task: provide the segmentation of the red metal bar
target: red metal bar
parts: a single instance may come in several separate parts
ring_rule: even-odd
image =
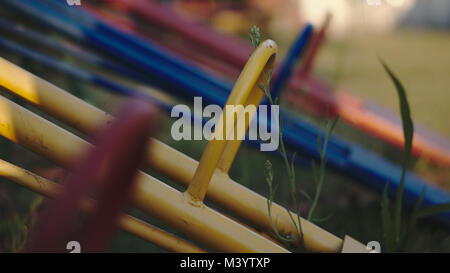
[[[299,70],[299,73],[305,75],[309,74],[312,70],[312,67],[316,57],[319,51],[325,40],[326,36],[326,32],[330,24],[332,17],[331,13],[327,13],[321,27],[317,33],[316,32],[314,36],[310,46],[309,47],[304,58],[303,64]]]
[[[66,244],[74,238],[78,239],[83,248],[83,252],[99,252],[104,251],[113,235],[118,217],[121,210],[125,205],[134,184],[134,178],[144,155],[145,147],[149,134],[156,129],[158,114],[156,108],[142,101],[132,101],[126,105],[117,119],[113,124],[100,134],[95,142],[96,145],[74,169],[73,173],[65,184],[59,197],[51,201],[50,205],[44,215],[40,218],[35,235],[27,252],[64,252]],[[95,210],[81,229],[74,232],[73,227],[76,226],[81,202],[95,192],[98,202]]]

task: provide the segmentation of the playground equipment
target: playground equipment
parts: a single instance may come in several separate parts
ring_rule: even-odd
[[[330,17],[326,16],[322,27],[311,44],[310,53],[301,67],[290,80],[288,86],[291,92],[287,94],[290,102],[301,109],[309,111],[320,116],[331,115],[329,116],[339,115],[341,120],[402,150],[404,145],[400,118],[372,102],[365,101],[343,90],[335,90],[328,84],[310,74],[314,59],[320,46],[324,39],[326,29],[330,22]],[[219,33],[203,25],[190,22],[178,16],[176,12],[155,2],[119,0],[117,1],[109,1],[111,5],[120,7],[122,12],[126,11],[139,16],[147,22],[174,33],[184,38],[183,43],[175,43],[171,46],[167,43],[161,43],[168,49],[194,61],[210,66],[220,71],[220,67],[226,67],[227,72],[231,70],[230,66],[235,68],[235,72],[228,73],[233,79],[244,64],[251,49],[250,45],[239,40]],[[428,128],[415,122],[415,137],[413,141],[412,155],[416,157],[424,157],[435,164],[450,167],[450,143],[446,138],[433,132]],[[87,4],[86,9],[110,22],[120,23],[112,13],[103,12]],[[199,58],[198,48],[203,48],[202,53],[208,53],[215,59],[222,61],[222,66],[210,61],[213,58]],[[131,22],[127,21],[127,30],[131,33],[144,30]],[[156,32],[152,32],[149,37],[162,37]],[[193,46],[186,46],[190,42]],[[176,44],[183,44],[182,48]]]
[[[148,167],[163,174],[186,187],[187,191],[182,193],[147,174],[139,171],[136,189],[133,192],[131,200],[136,207],[161,220],[210,248],[218,251],[245,252],[287,252],[280,246],[267,236],[211,209],[202,202],[204,196],[236,215],[250,222],[260,230],[270,232],[272,228],[267,214],[266,199],[240,185],[229,178],[227,171],[240,145],[240,141],[213,141],[209,143],[199,163],[156,140],[151,138],[149,146],[151,150],[146,153],[144,161]],[[113,117],[78,99],[68,93],[6,61],[0,59],[0,82],[7,90],[74,128],[90,136],[100,129],[105,128],[112,122]],[[3,97],[0,100],[0,134],[9,139],[41,155],[62,166],[70,167],[90,146],[87,142]],[[263,95],[255,84],[262,79],[261,72],[267,73],[273,64],[277,49],[276,44],[271,41],[266,41],[255,50],[231,94],[226,104],[236,104],[259,103]],[[308,221],[301,219],[305,243],[310,251],[340,252],[345,242]],[[273,204],[272,213],[277,219],[278,228],[290,232],[296,231],[286,211],[279,205]],[[42,188],[37,183],[33,183],[29,180],[35,175],[9,175],[7,170],[1,174],[25,185],[29,185],[40,192],[50,194],[51,190]],[[142,234],[147,225],[139,230],[128,227],[131,232]],[[173,248],[177,247],[171,236],[165,236]],[[362,251],[366,251],[364,245],[356,244]],[[349,244],[355,245],[354,240],[346,239]],[[150,241],[153,236],[146,236]],[[26,172],[19,169],[20,174]],[[43,181],[46,186],[49,181]]]
[[[137,169],[143,158],[144,152],[143,148],[147,141],[148,135],[153,133],[157,128],[159,117],[156,107],[141,100],[132,100],[125,105],[112,125],[96,136],[94,147],[87,154],[73,169],[69,178],[64,181],[63,189],[47,207],[45,213],[41,213],[37,223],[34,227],[33,239],[28,243],[27,252],[49,253],[64,252],[70,242],[77,241],[82,252],[105,252],[114,234],[116,219],[120,216],[120,212],[126,204],[134,185]],[[90,210],[89,219],[84,220],[80,229],[79,209],[80,205],[88,205]],[[93,200],[87,199],[94,194],[97,202],[86,203]]]
[[[201,253],[205,251],[191,243],[152,225],[126,214],[122,214],[117,221],[116,225],[123,230],[131,234],[133,234],[162,248],[172,252],[178,252]],[[0,176],[19,185],[23,186],[35,192],[51,198],[55,197],[61,191],[61,187],[56,183],[51,181],[31,172],[0,159]],[[82,210],[91,211],[93,206],[92,201],[87,200],[80,205]]]
[[[184,97],[188,91],[192,95],[201,95],[207,102],[223,105],[231,87],[222,79],[215,77],[195,68],[195,66],[182,62],[158,48],[138,38],[119,31],[88,16],[82,16],[74,10],[68,11],[66,6],[53,7],[57,10],[50,9],[57,2],[49,1],[36,2],[32,1],[11,2],[6,1],[10,4],[21,9],[21,11],[37,17],[40,21],[50,23],[59,22],[51,26],[56,27],[64,34],[78,41],[88,42],[113,54],[124,62],[134,65],[136,69],[146,72],[158,82],[159,87]],[[329,142],[328,162],[330,166],[339,171],[357,179],[382,192],[385,181],[390,181],[389,194],[394,195],[400,176],[400,168],[363,149],[356,145],[345,142],[333,137]],[[298,151],[305,157],[317,157],[316,142],[318,135],[324,135],[314,127],[287,113],[284,113],[285,125],[284,137],[290,149]],[[449,194],[431,185],[415,175],[408,173],[406,177],[405,201],[410,204],[415,203],[422,189],[426,188],[424,200],[424,205],[445,203],[450,200]],[[441,220],[448,221],[449,214],[440,216]],[[71,20],[72,16],[78,20]],[[62,12],[67,13],[62,16]]]

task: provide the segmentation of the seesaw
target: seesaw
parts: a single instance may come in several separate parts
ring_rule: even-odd
[[[193,239],[216,251],[235,252],[288,252],[269,236],[272,228],[267,212],[266,199],[235,182],[228,175],[228,170],[240,145],[240,141],[213,140],[209,142],[200,161],[196,161],[155,139],[150,139],[147,152],[144,161],[146,166],[187,188],[186,192],[180,192],[144,172],[139,173],[136,189],[132,193],[131,202],[138,208],[159,219]],[[0,59],[0,83],[8,91],[86,135],[91,135],[111,124],[113,117],[49,83],[37,77],[4,59]],[[0,96],[0,134],[6,138],[27,148],[61,166],[70,167],[91,145],[84,140],[7,99]],[[269,40],[260,45],[250,59],[227,101],[227,105],[259,103],[264,95],[254,83],[262,81],[261,73],[266,73],[271,67],[277,52],[277,45]],[[302,218],[302,226],[305,244],[310,251],[332,252],[351,251],[367,251],[365,246],[347,236],[344,241]],[[200,249],[175,237],[128,216],[122,216],[119,226],[148,240],[178,251],[202,251]],[[1,162],[1,175],[38,192],[51,196],[55,185],[51,182],[10,164]],[[273,216],[277,218],[277,228],[286,232],[295,232],[295,228],[284,208],[274,203],[272,210]],[[249,227],[206,206],[203,202],[205,196],[234,215],[241,217],[251,223],[254,227]],[[242,116],[232,120],[234,126]],[[251,86],[243,83],[248,80],[252,81]],[[158,240],[153,237],[162,236]]]
[[[224,105],[224,98],[228,92],[223,80],[208,75],[198,70],[193,66],[187,66],[185,62],[181,63],[175,58],[166,53],[161,54],[158,49],[138,38],[118,31],[97,21],[99,25],[93,24],[90,17],[83,18],[91,23],[87,26],[82,26],[75,21],[70,22],[68,17],[56,19],[61,16],[58,12],[49,10],[52,14],[51,21],[57,20],[60,31],[79,40],[86,41],[94,40],[98,45],[110,52],[114,52],[117,56],[154,76],[162,80],[160,87],[182,96],[188,91],[192,91],[193,95],[199,95],[211,103]],[[382,190],[386,181],[390,181],[390,193],[394,194],[400,175],[400,167],[388,162],[356,145],[348,143],[337,138],[332,138],[329,143],[328,163],[331,167],[380,191]],[[306,157],[317,157],[316,139],[320,132],[314,127],[285,112],[284,117],[286,121],[284,137],[289,147],[299,152]],[[449,198],[447,193],[433,186],[409,172],[406,178],[405,201],[409,204],[413,204],[417,199],[421,191],[425,187],[425,204],[438,204],[448,202]],[[40,10],[33,7],[42,4],[34,2],[24,6],[22,10],[31,14],[35,14]],[[134,49],[121,46],[127,41]],[[43,14],[38,17],[43,20],[50,19]],[[448,215],[440,218],[448,220]],[[24,5],[21,1],[15,5]]]

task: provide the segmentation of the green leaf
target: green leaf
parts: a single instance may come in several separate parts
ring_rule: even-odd
[[[257,83],[257,86],[261,89],[259,90],[263,91],[266,96],[267,96],[267,94],[265,90],[265,86],[263,84],[259,83]]]
[[[317,146],[319,153],[320,157],[322,157],[322,149],[321,136],[322,135],[318,134],[317,139],[317,144],[318,148]]]
[[[274,185],[272,193],[272,197],[271,197],[273,201],[273,196],[274,198],[275,194],[277,191],[279,184],[278,183]]]
[[[250,40],[252,44],[255,48],[259,46],[261,39],[260,33],[260,29],[257,26],[253,25],[250,31]]]
[[[268,80],[267,83],[269,87],[270,85],[270,84],[272,77],[273,69],[270,69],[268,72]]]
[[[319,150],[322,160],[324,160],[327,147],[329,139],[339,119],[339,115],[337,115],[331,123],[327,119],[326,128],[326,133],[323,145],[323,147],[321,147],[321,150]]]
[[[402,121],[404,138],[404,154],[402,166],[402,170],[400,182],[397,192],[396,196],[394,214],[394,228],[396,235],[397,242],[399,240],[400,236],[401,213],[402,207],[402,203],[404,187],[404,183],[407,166],[409,162],[411,154],[413,136],[414,132],[414,128],[412,120],[410,114],[410,110],[405,90],[402,84],[382,59],[380,61],[384,68],[387,73],[393,82],[397,92],[399,98],[400,110],[401,117]]]
[[[390,204],[388,196],[388,192],[389,182],[386,182],[382,197],[381,209],[382,217],[383,231],[383,235],[386,247],[388,252],[392,252],[395,251],[394,242],[394,236],[395,236],[392,224],[390,212]]]
[[[409,154],[411,150],[413,136],[414,128],[412,120],[410,114],[410,110],[405,90],[402,84],[385,63],[381,58],[380,61],[393,82],[397,91],[399,99],[400,109],[403,127],[403,131],[405,140],[405,153],[409,159]]]
[[[312,160],[311,162],[313,177],[315,184],[318,185],[319,183],[319,170],[315,161],[316,160]]]
[[[333,132],[336,125],[339,120],[340,116],[338,115],[337,115],[332,122],[328,124],[327,135],[327,139],[331,136],[332,132]]]
[[[283,141],[282,137],[283,135],[283,125],[284,127],[283,115],[281,111],[279,113],[280,118],[279,119],[279,129],[280,137],[281,135],[280,141]]]
[[[275,106],[276,105],[279,105],[280,98],[278,97],[276,97],[274,101]]]
[[[333,216],[333,214],[329,214],[329,215],[324,217],[318,218],[314,218],[311,220],[315,223],[318,223],[327,221],[329,219]]]
[[[272,163],[268,160],[266,160],[265,165],[265,175],[266,181],[272,191],[273,172],[273,170]]]
[[[296,154],[296,152],[294,152],[291,158],[291,165],[290,163],[292,178],[291,178],[294,182],[295,180],[295,169],[294,165]]]
[[[419,210],[418,211],[416,214],[417,219],[418,219],[435,215],[450,211],[450,203],[443,203],[445,204],[432,205]]]
[[[312,197],[305,191],[301,189],[297,191],[301,192],[300,193],[310,201],[312,201]]]
[[[421,192],[417,201],[414,206],[412,214],[413,217],[412,218],[414,222],[418,219],[417,216],[417,214],[421,208],[422,207],[424,195],[425,187],[421,190]]]
[[[424,194],[425,187],[423,187],[419,196],[419,197],[414,206],[411,215],[411,219],[409,220],[405,234],[401,237],[400,243],[399,250],[403,249],[408,241],[409,241],[409,237],[418,219],[417,214],[421,207],[422,207]]]

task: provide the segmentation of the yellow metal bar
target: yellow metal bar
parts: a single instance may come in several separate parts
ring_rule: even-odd
[[[99,129],[111,123],[113,119],[110,115],[79,99],[67,92],[5,60],[0,57],[0,85],[6,87],[9,92],[28,101],[50,115],[86,134],[91,135]],[[240,217],[269,232],[272,228],[267,212],[266,198],[233,181],[225,172],[214,172],[206,196],[220,206]],[[187,187],[190,183],[198,166],[198,162],[190,157],[178,151],[155,139],[150,139],[152,150],[147,153],[145,159],[147,166],[164,175],[183,186]],[[330,252],[340,252],[343,243],[341,239],[302,218],[301,220],[306,247],[311,251]],[[284,208],[274,203],[272,209],[273,216],[277,221],[278,229],[295,234],[296,230]]]
[[[358,241],[347,235],[344,238],[343,246],[341,252],[342,253],[372,253],[372,251],[375,251],[376,254],[376,250],[373,250],[365,245],[364,245]]]
[[[253,56],[249,60],[243,71],[240,75],[233,89],[233,90],[247,90],[252,89],[246,101],[242,103],[245,107],[252,105],[256,108],[260,103],[264,95],[258,85],[264,85],[264,74],[267,78],[268,73],[273,67],[277,52],[277,45],[270,41],[264,41],[256,50],[257,52],[261,48],[268,48],[266,55],[262,55],[260,59],[256,59],[254,64],[251,63]],[[240,146],[242,140],[238,139],[233,139],[228,141],[218,164],[218,169],[226,173],[228,173]],[[246,120],[245,110],[237,119],[245,125],[245,130],[246,132],[254,115],[249,116],[248,120]]]
[[[137,184],[131,196],[132,203],[149,214],[208,246],[219,251],[230,252],[287,252],[287,250],[250,229],[217,212],[206,206],[197,207],[190,204],[183,194],[153,177],[139,171],[137,178]],[[0,134],[9,139],[59,164],[70,167],[76,160],[81,158],[83,152],[92,147],[89,143],[14,103],[0,96]]]
[[[217,168],[224,173],[228,173],[229,170],[239,149],[242,140],[238,139],[230,139],[227,143],[218,164]],[[246,107],[249,105],[253,105],[258,106],[263,96],[261,90],[256,86],[253,88],[258,90],[252,91],[243,107]],[[251,121],[251,116],[247,121],[246,118],[245,111],[239,115],[238,120],[238,124],[243,122],[245,130],[247,130]],[[270,66],[265,66],[268,67]]]
[[[249,99],[252,106],[257,107],[261,100],[264,94],[257,86],[258,79],[262,82],[264,68],[266,72],[273,67],[273,62],[277,53],[277,46],[272,40],[266,40],[260,45],[250,57],[233,88],[216,125],[213,137],[208,143],[202,156],[193,178],[186,192],[194,201],[203,201],[205,195],[207,191],[210,180],[219,163],[222,162],[221,169],[228,171],[240,145],[241,141],[235,136],[231,136],[235,141],[228,141],[227,138],[232,132],[239,134],[238,129],[238,123],[246,124],[245,112],[243,108],[236,119],[234,113],[230,116],[225,109],[230,106],[244,106],[249,105]],[[251,120],[255,112],[250,113],[249,122]]]
[[[172,252],[187,253],[205,253],[205,251],[197,246],[187,241],[136,218],[126,214],[121,214],[117,223],[118,227],[127,232],[135,235],[160,247]],[[0,176],[27,188],[35,192],[51,198],[55,197],[61,190],[61,186],[51,181],[26,170],[0,159]],[[94,208],[95,202],[90,199],[86,199],[81,205],[82,209],[89,212]]]

